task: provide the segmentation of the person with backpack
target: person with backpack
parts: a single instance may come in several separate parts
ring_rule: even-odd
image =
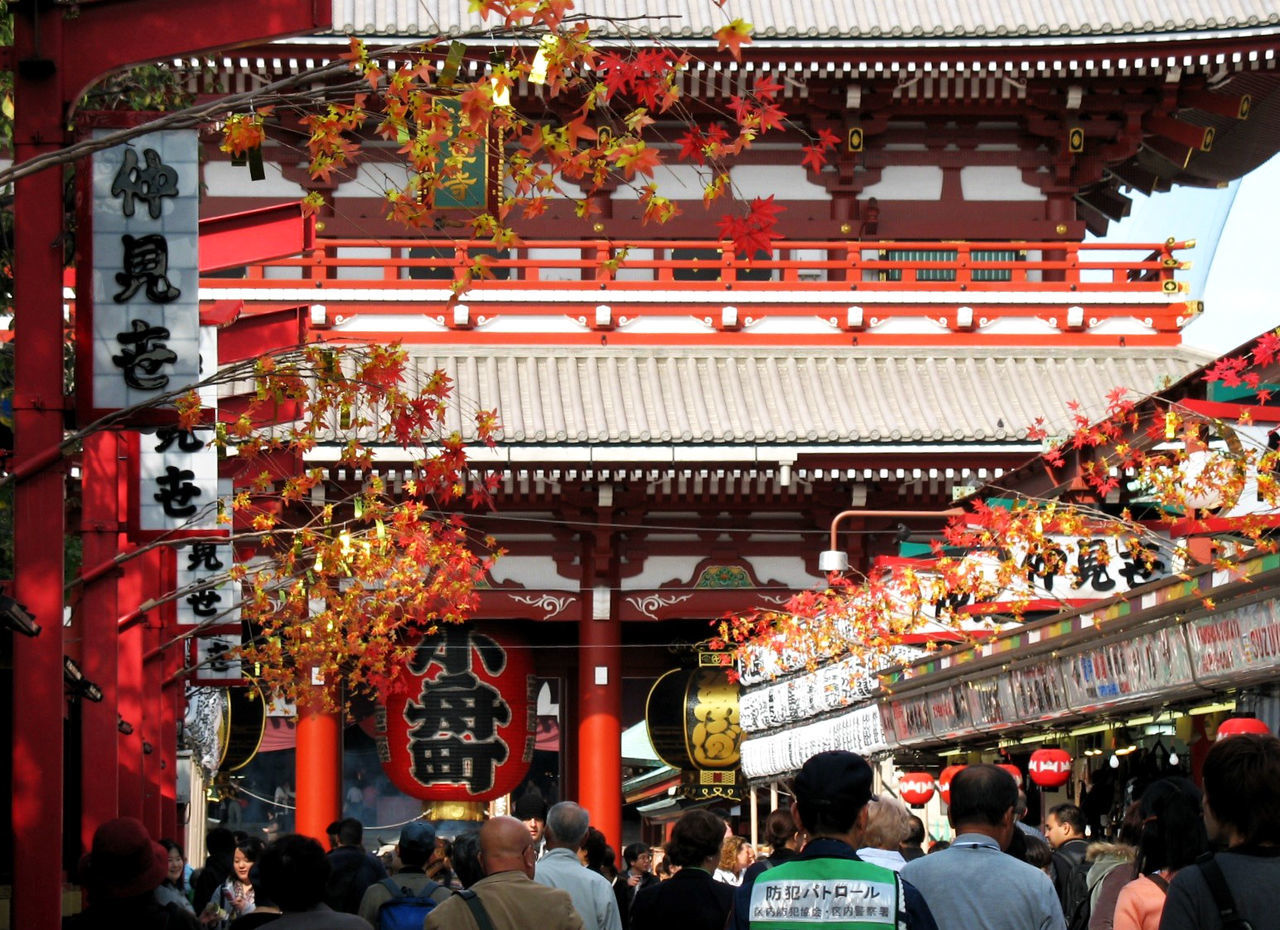
[[[1088,907],[1089,891],[1087,879],[1089,864],[1085,858],[1088,846],[1084,835],[1085,825],[1083,813],[1079,807],[1069,802],[1051,807],[1045,819],[1045,836],[1053,850],[1050,873],[1066,922],[1071,925],[1073,917]]]
[[[425,870],[435,848],[436,830],[429,822],[418,820],[405,825],[401,832],[396,849],[402,868],[392,876],[369,886],[360,902],[358,913],[377,930],[420,930],[428,913],[438,904],[452,895],[452,890],[429,877]]]
[[[1280,740],[1273,735],[1241,734],[1216,741],[1207,753],[1202,768],[1205,826],[1210,839],[1222,850],[1180,870],[1171,881],[1159,930],[1280,930]]]
[[[1113,926],[1115,930],[1158,930],[1170,879],[1181,869],[1193,863],[1209,846],[1202,815],[1201,791],[1186,778],[1175,776],[1159,779],[1148,786],[1141,798],[1142,831],[1139,838],[1134,870],[1137,877],[1123,887],[1117,899]]]

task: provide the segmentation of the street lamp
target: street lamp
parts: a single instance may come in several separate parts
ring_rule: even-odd
[[[847,571],[850,567],[846,552],[837,548],[837,539],[838,525],[843,519],[853,516],[897,518],[946,518],[962,515],[967,512],[960,508],[950,508],[941,511],[889,510],[864,509],[846,510],[836,515],[831,521],[830,528],[829,549],[819,554],[818,569],[825,573],[836,571]]]

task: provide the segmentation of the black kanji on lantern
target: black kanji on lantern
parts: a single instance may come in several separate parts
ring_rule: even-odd
[[[186,518],[195,514],[198,508],[191,500],[203,493],[194,483],[194,471],[167,465],[165,474],[156,478],[159,489],[153,496],[155,500],[161,503],[166,516]]]
[[[143,151],[145,166],[139,167],[137,154],[134,149],[125,149],[123,162],[112,183],[111,192],[112,197],[122,197],[122,212],[127,217],[133,217],[135,212],[135,199],[145,201],[151,219],[158,219],[162,212],[162,197],[178,197],[178,175],[176,170],[162,162],[159,154],[153,149],[148,148]]]
[[[203,570],[208,571],[219,571],[225,567],[223,562],[218,557],[216,543],[197,543],[191,544],[188,556],[188,571],[195,571]]]
[[[156,429],[157,442],[153,450],[158,453],[163,453],[176,443],[179,451],[191,453],[200,451],[205,448],[206,442],[195,434],[195,430],[186,430],[174,427],[165,427]]]
[[[169,303],[181,296],[181,290],[173,286],[168,279],[168,242],[162,234],[150,234],[136,237],[125,233],[121,238],[124,249],[123,270],[115,275],[116,282],[123,289],[112,298],[117,303],[124,303],[133,297],[144,285],[147,299],[154,303]]]
[[[472,656],[477,657],[486,673],[496,677],[506,666],[505,650],[492,638],[460,627],[448,627],[421,642],[408,666],[415,675],[423,675],[438,667],[439,671],[434,680],[424,680],[418,701],[408,701],[403,712],[408,728],[411,776],[422,784],[465,784],[470,792],[477,795],[492,788],[497,767],[507,760],[510,750],[496,730],[511,723],[511,709],[498,690],[475,675]]]
[[[169,375],[159,373],[162,367],[177,362],[177,356],[164,341],[170,338],[170,331],[165,327],[152,325],[142,320],[132,320],[128,331],[118,333],[116,339],[122,346],[121,354],[112,356],[113,363],[122,369],[125,382],[130,387],[141,390],[157,390],[166,387],[169,382]]]

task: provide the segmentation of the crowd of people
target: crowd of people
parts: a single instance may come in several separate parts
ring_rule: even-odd
[[[387,862],[364,849],[362,823],[353,817],[331,824],[328,852],[316,840],[290,833],[269,843],[219,827],[208,834],[206,864],[193,876],[173,841],[154,842],[137,819],[120,818],[101,825],[80,870],[89,906],[64,922],[64,930],[248,930],[270,923],[274,930],[696,930],[786,930],[828,923],[877,930],[1280,930],[1280,738],[1243,734],[1213,744],[1203,763],[1203,792],[1186,778],[1168,777],[1152,782],[1127,812],[1116,837],[1088,842],[1080,808],[1065,803],[1049,810],[1043,834],[1019,820],[1026,803],[1010,773],[994,765],[968,765],[952,779],[948,815],[956,836],[925,851],[923,825],[898,799],[874,793],[870,763],[853,752],[831,751],[812,756],[796,775],[790,809],[771,812],[764,826],[769,855],[762,857],[723,818],[704,808],[689,809],[677,820],[665,847],[626,846],[619,872],[613,851],[578,803],[521,799],[511,816],[497,816],[447,843],[426,820],[406,824]]]

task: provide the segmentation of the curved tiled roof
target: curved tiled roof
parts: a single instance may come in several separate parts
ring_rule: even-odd
[[[1051,4],[1038,0],[976,0],[924,3],[913,0],[830,0],[826,2],[794,3],[789,0],[728,0],[722,9],[712,0],[578,0],[575,12],[590,16],[598,30],[679,38],[705,38],[733,17],[753,23],[755,38],[836,39],[937,39],[971,37],[1058,37],[1203,32],[1280,26],[1280,5],[1270,0],[1065,0]],[[487,24],[469,10],[471,0],[442,0],[428,4],[406,0],[333,0],[334,32],[346,34],[402,36],[473,33]]]
[[[435,353],[418,346],[412,362],[422,376],[442,368],[455,382],[455,395],[466,410],[497,408],[500,424],[499,445],[655,446],[748,443],[757,445],[942,444],[1026,442],[1027,427],[1043,415],[1051,432],[1068,432],[1068,402],[1079,401],[1091,419],[1104,411],[1106,393],[1121,386],[1146,394],[1175,382],[1209,359],[1189,349],[938,348],[869,350],[743,349],[462,349]],[[455,408],[449,427],[474,440],[474,432]]]

